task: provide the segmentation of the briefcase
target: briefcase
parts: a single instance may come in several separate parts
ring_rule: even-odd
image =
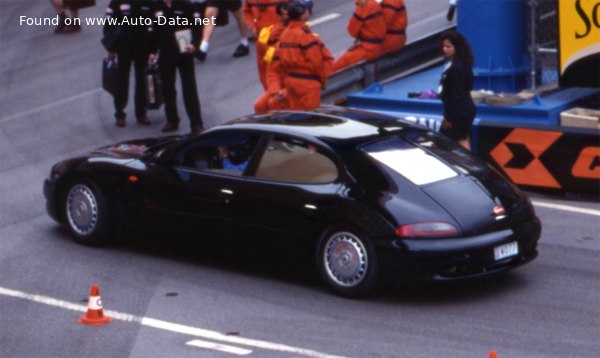
[[[146,83],[147,103],[147,108],[151,110],[160,108],[164,102],[162,90],[162,86],[158,69],[158,65],[152,62],[148,64],[145,70]]]
[[[114,96],[117,94],[119,82],[119,70],[117,61],[113,59],[104,58],[102,68],[102,83],[103,89],[109,93]]]

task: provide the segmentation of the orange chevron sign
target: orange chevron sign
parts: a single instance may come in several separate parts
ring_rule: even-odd
[[[538,158],[564,134],[560,132],[534,130],[518,128],[511,131],[490,153],[490,155],[516,185],[525,185],[538,186],[550,188],[561,188],[561,186]]]
[[[590,146],[592,147],[587,147],[582,150],[577,160],[572,169],[572,174],[574,177],[594,179],[600,179],[600,147],[594,147]]]

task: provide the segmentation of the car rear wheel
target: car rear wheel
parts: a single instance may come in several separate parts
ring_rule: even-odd
[[[319,245],[317,266],[319,273],[324,282],[337,293],[343,296],[350,297],[362,297],[367,295],[374,287],[377,275],[377,259],[372,244],[368,238],[360,236],[352,231],[343,229],[330,231],[321,238]]]
[[[80,181],[70,185],[66,192],[65,201],[65,216],[67,225],[75,241],[84,245],[98,245],[107,242],[111,225],[108,207],[107,208],[105,197],[97,186],[92,183],[88,183]]]

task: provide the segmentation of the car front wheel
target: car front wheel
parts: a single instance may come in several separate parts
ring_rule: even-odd
[[[75,182],[70,186],[66,192],[65,201],[65,215],[67,225],[75,241],[84,245],[98,245],[107,242],[110,229],[110,220],[109,213],[104,196],[98,187],[92,183],[80,182]]]
[[[341,230],[333,230],[327,233],[321,238],[318,251],[317,264],[319,273],[324,282],[337,293],[343,296],[350,297],[362,297],[367,295],[374,287],[377,275],[377,260],[374,249],[368,238],[360,236],[352,231],[343,229]]]

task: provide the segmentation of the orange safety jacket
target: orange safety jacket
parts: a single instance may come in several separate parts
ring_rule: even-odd
[[[277,50],[280,58],[282,67],[287,76],[295,78],[308,79],[313,79],[319,81],[324,85],[333,62],[333,57],[321,40],[306,24],[300,21],[290,21],[287,27],[281,35]]]
[[[274,26],[270,28],[269,36],[266,40],[266,44],[268,47],[263,60],[266,65],[265,77],[266,91],[273,95],[278,93],[283,88],[285,79],[285,75],[282,70],[279,55],[277,52],[277,45],[280,40],[281,36],[287,25],[281,21]]]
[[[356,7],[352,17],[350,19],[348,25],[348,33],[353,37],[360,41],[364,45],[371,47],[381,47],[385,37],[387,28],[383,18],[381,8],[376,0],[356,0]]]
[[[267,89],[267,84],[265,78],[268,64],[274,53],[276,45],[279,41],[281,34],[286,27],[286,24],[279,20],[276,25],[271,25],[262,29],[259,34],[256,45],[257,65],[259,79],[264,88]]]
[[[267,68],[266,74],[267,92],[271,95],[275,95],[279,93],[284,87],[285,80],[286,76],[281,66],[281,62],[279,57],[277,53],[275,53],[272,59]]]
[[[403,0],[382,0],[380,5],[382,10],[383,17],[387,27],[387,32],[384,41],[384,51],[387,52],[396,51],[402,48],[406,41],[406,30],[408,22],[408,19],[405,5]]]

